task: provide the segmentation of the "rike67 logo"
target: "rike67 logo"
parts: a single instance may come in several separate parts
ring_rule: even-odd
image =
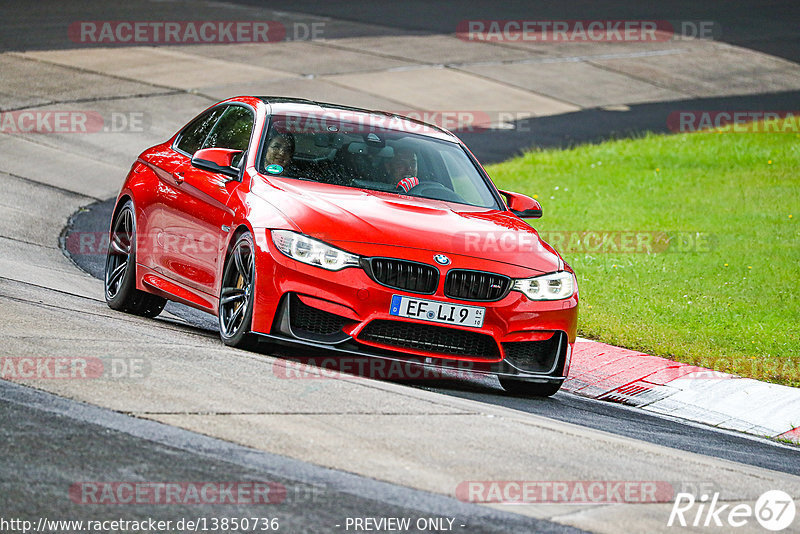
[[[780,490],[771,490],[764,493],[759,497],[754,506],[744,503],[721,503],[718,492],[711,496],[704,494],[698,499],[690,493],[678,493],[667,523],[667,527],[722,527],[726,529],[742,527],[751,523],[754,518],[764,529],[775,532],[784,530],[791,526],[795,518],[796,512],[796,504],[790,495]]]

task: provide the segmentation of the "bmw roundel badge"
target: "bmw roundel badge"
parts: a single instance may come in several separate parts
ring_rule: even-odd
[[[439,264],[444,266],[445,265],[449,265],[451,261],[446,255],[442,254],[438,254],[434,256],[434,260]]]

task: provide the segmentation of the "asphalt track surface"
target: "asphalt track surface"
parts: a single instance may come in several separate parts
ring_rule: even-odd
[[[761,109],[780,110],[796,109],[800,98],[800,90],[774,93],[712,98],[701,98],[661,103],[651,103],[626,106],[622,109],[610,109],[594,108],[571,113],[514,121],[514,128],[493,131],[488,135],[484,132],[458,132],[459,136],[484,164],[499,162],[521,154],[532,147],[562,149],[585,143],[593,143],[611,139],[635,137],[650,132],[667,134],[671,133],[666,124],[665,118],[674,110],[716,110],[749,111]]]
[[[697,424],[689,424],[627,407],[585,398],[562,392],[549,399],[528,399],[506,395],[496,380],[488,378],[479,380],[465,379],[409,384],[424,389],[535,414],[657,444],[792,474],[800,475],[797,447],[754,438]],[[73,232],[90,233],[107,231],[114,203],[113,199],[90,206],[74,216],[64,238]],[[215,316],[170,301],[165,310],[182,318],[195,327],[216,334],[218,329]],[[80,268],[99,279],[103,276],[105,259],[103,255],[82,254],[70,256]]]
[[[794,61],[800,61],[800,36],[797,31],[797,24],[800,19],[800,3],[788,1],[733,0],[722,2],[698,2],[694,0],[673,0],[649,3],[618,0],[601,2],[586,0],[562,2],[515,0],[500,3],[484,0],[469,0],[451,3],[416,0],[397,2],[390,0],[372,1],[352,9],[352,3],[346,0],[321,2],[313,0],[292,1],[292,11],[368,23],[389,25],[398,30],[439,33],[452,33],[460,21],[478,19],[517,20],[521,19],[554,20],[568,19],[581,20],[605,19],[610,20],[638,19],[671,21],[676,29],[682,21],[713,21],[715,26],[714,39],[760,51]],[[285,6],[284,2],[265,0],[239,0],[239,3],[272,7]]]
[[[547,2],[512,1],[499,4],[485,0],[471,0],[463,2],[427,2],[423,0],[400,2],[389,0],[366,2],[301,0],[289,3],[279,1],[237,0],[231,3],[286,10],[299,14],[328,17],[361,24],[357,27],[333,26],[326,35],[326,39],[370,35],[409,35],[453,33],[460,21],[472,19],[494,19],[505,20],[535,18],[540,20],[563,19],[637,19],[670,21],[677,28],[681,21],[697,22],[710,20],[715,25],[714,39],[800,62],[800,33],[797,28],[800,17],[800,2],[743,0],[725,2],[723,10],[718,2],[700,3],[689,0],[674,0],[651,5],[620,1],[599,3],[588,0],[555,3]],[[625,106],[612,109],[594,108],[571,113],[513,121],[513,127],[506,130],[456,132],[483,163],[500,162],[531,148],[565,148],[583,143],[640,135],[644,132],[669,133],[665,119],[673,110],[714,110],[737,111],[770,110],[795,110],[800,99],[800,90],[726,97],[700,98]],[[70,46],[62,37],[71,21],[98,19],[106,7],[101,0],[89,0],[73,5],[45,2],[28,5],[18,4],[3,6],[7,18],[0,21],[0,50],[51,50]],[[113,19],[120,20],[135,18],[144,10],[138,1],[114,6]],[[168,3],[147,4],[148,17],[153,20],[178,18]],[[365,29],[364,24],[375,24],[375,30]]]
[[[107,520],[111,517],[137,521],[152,518],[160,521],[205,518],[277,518],[282,532],[345,532],[346,517],[393,517],[453,519],[454,531],[503,534],[507,532],[580,533],[578,529],[464,503],[455,499],[372,480],[253,450],[158,423],[136,419],[104,409],[70,401],[42,392],[0,381],[0,437],[5,458],[15,458],[13,462],[0,462],[0,503],[3,517],[33,517],[88,520]],[[79,497],[64,499],[65,491],[75,483],[109,480],[130,480],[132,468],[143,481],[232,481],[269,483],[275,490],[274,502],[250,504],[205,504],[200,508],[194,504],[82,504]]]
[[[618,20],[632,19],[678,21],[712,21],[715,25],[714,39],[760,51],[796,62],[800,61],[800,35],[797,31],[797,24],[800,19],[800,3],[789,1],[733,0],[722,2],[698,2],[694,0],[672,0],[654,3],[617,0],[613,1],[575,0],[561,2],[517,0],[498,2],[490,0],[468,0],[453,2],[419,0],[354,2],[350,0],[294,0],[290,2],[270,0],[233,0],[232,4],[241,4],[327,17],[381,26],[379,32],[399,35],[415,33],[453,33],[460,21],[474,19],[590,20],[595,19]],[[69,23],[75,20],[101,20],[138,18],[145,12],[150,20],[180,20],[169,2],[153,3],[134,1],[110,5],[102,0],[67,3],[50,0],[32,3],[1,2],[4,16],[0,24],[0,50],[51,50],[69,46],[61,37]],[[370,35],[370,30],[346,28],[328,38]]]
[[[389,0],[366,3],[350,10],[348,1],[319,2],[312,0],[301,0],[292,3],[292,11],[365,23],[389,25],[397,32],[452,33],[461,21],[475,19],[517,20],[522,19],[552,20],[635,19],[672,21],[678,27],[679,21],[713,21],[715,28],[715,39],[800,63],[800,33],[797,28],[800,17],[800,2],[744,0],[727,1],[723,3],[681,0],[653,3],[628,2],[624,1],[602,2],[587,0],[566,2],[526,1],[522,0],[497,3],[484,0],[471,0],[454,3],[430,2],[423,0],[396,2]],[[721,98],[705,98],[628,106],[626,111],[596,109],[514,122],[514,128],[492,132],[491,136],[480,132],[459,132],[459,136],[483,163],[500,162],[533,147],[550,148],[566,148],[577,144],[638,135],[644,132],[669,133],[664,118],[673,110],[714,110],[747,111],[759,109],[795,110],[800,99],[800,91]],[[243,4],[279,7],[283,2],[251,0],[238,0]]]

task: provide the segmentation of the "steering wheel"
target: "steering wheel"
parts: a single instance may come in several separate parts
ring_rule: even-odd
[[[465,201],[462,197],[439,182],[433,181],[425,181],[427,182],[422,182],[410,188],[406,194],[416,196],[426,196],[430,198],[447,201],[451,201],[465,203]]]

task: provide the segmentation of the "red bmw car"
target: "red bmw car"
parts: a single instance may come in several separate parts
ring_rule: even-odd
[[[134,163],[122,187],[113,214],[105,276],[106,299],[110,308],[154,318],[169,299],[218,315],[221,338],[226,345],[249,348],[258,340],[281,345],[321,348],[331,354],[384,358],[496,374],[506,391],[545,397],[556,392],[567,377],[576,330],[578,291],[574,272],[523,218],[541,217],[541,206],[528,196],[498,190],[467,147],[448,130],[396,115],[298,99],[270,97],[236,97],[211,106],[165,142],[144,151]]]

